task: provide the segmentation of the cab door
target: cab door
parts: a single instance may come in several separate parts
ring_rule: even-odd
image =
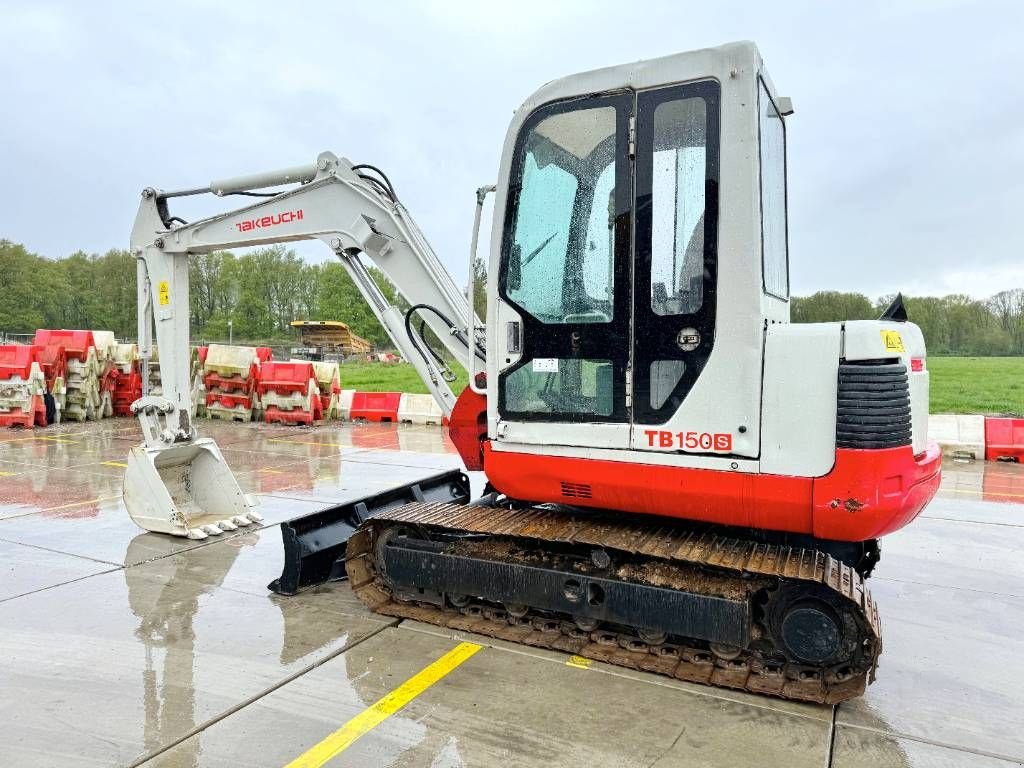
[[[635,160],[636,226],[633,295],[633,381],[632,412],[634,448],[699,452],[723,450],[723,446],[701,445],[700,440],[714,440],[714,435],[677,433],[652,428],[667,423],[683,406],[690,391],[705,367],[715,342],[717,283],[719,87],[713,80],[640,92],[636,98],[636,156]]]
[[[574,99],[541,107],[523,124],[515,149],[503,235],[501,266],[498,283],[499,355],[505,365],[498,378],[498,425],[496,449],[506,443],[627,448],[629,443],[631,415],[628,380],[631,332],[631,213],[633,201],[629,130],[635,95],[625,91],[613,94]]]

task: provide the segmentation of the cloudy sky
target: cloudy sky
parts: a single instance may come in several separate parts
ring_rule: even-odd
[[[797,113],[789,120],[791,269],[795,294],[824,289],[860,290],[872,297],[900,289],[911,294],[964,292],[983,297],[1007,287],[1024,286],[1024,43],[1024,4],[947,2],[582,2],[519,0],[504,3],[190,2],[171,3],[0,1],[0,237],[20,242],[36,252],[57,258],[78,249],[96,252],[126,245],[141,188],[151,185],[168,188],[204,185],[212,179],[312,161],[323,148],[384,168],[444,262],[463,282],[475,187],[494,180],[506,126],[515,107],[546,80],[580,71],[741,39],[756,40],[779,91],[792,97]],[[187,217],[217,209],[217,200],[183,209]],[[321,251],[305,248],[304,257],[321,259]]]

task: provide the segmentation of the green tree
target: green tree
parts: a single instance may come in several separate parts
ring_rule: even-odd
[[[792,297],[791,302],[791,321],[801,323],[830,322],[873,318],[878,316],[872,303],[863,294],[831,291],[820,291],[808,297]]]

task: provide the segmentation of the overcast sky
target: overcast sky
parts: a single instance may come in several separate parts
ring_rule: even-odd
[[[544,82],[570,73],[742,39],[756,41],[779,92],[792,97],[797,113],[788,120],[792,291],[801,295],[821,289],[859,290],[873,297],[898,290],[914,294],[964,292],[980,297],[1024,284],[1024,3],[909,2],[609,3],[518,0],[514,2],[358,3],[340,2],[132,3],[0,1],[0,235],[50,257],[126,246],[141,188],[200,186],[215,178],[310,162],[324,149],[386,169],[404,201],[460,284],[464,281],[475,187],[495,179],[505,130],[514,108]],[[183,209],[186,217],[215,210],[222,200]],[[302,255],[319,260],[321,251],[305,247]]]

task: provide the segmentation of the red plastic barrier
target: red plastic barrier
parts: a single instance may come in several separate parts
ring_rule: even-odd
[[[16,377],[27,379],[31,372],[32,363],[38,361],[39,348],[32,345],[1,345],[0,350],[0,381]]]
[[[311,362],[264,362],[261,367],[257,389],[261,395],[270,391],[280,394],[286,394],[294,392],[306,393],[310,379],[314,378],[314,370]]]
[[[210,391],[217,389],[226,392],[252,394],[255,390],[257,379],[255,366],[247,379],[236,376],[224,376],[214,372],[207,373],[204,377],[204,383],[207,390]]]
[[[362,419],[367,421],[382,422],[397,422],[401,393],[393,392],[354,392],[350,412],[350,420]]]
[[[269,347],[256,347],[255,352],[258,360],[261,364],[270,361],[272,358],[272,349]]]
[[[0,412],[0,427],[19,427],[30,428],[34,425],[41,426],[47,426],[45,403],[42,396],[36,395],[31,398],[32,405],[30,410],[26,412],[19,408],[15,408],[10,411]]]
[[[66,376],[66,355],[64,347],[59,345],[37,347],[37,358],[45,378],[48,390],[53,388],[55,378]]]
[[[1010,461],[1019,462],[1024,461],[1024,418],[994,417],[986,417],[985,424],[986,461]]]
[[[228,408],[234,408],[238,406],[242,406],[248,409],[252,409],[253,405],[253,398],[249,395],[238,393],[214,392],[208,392],[206,398],[206,403],[208,406],[218,404]]]
[[[34,344],[42,346],[53,346],[58,345],[63,346],[67,357],[84,361],[89,347],[95,346],[92,330],[56,330],[38,329],[35,335]]]
[[[319,418],[315,412],[306,411],[300,408],[288,410],[284,410],[280,409],[276,406],[269,406],[264,413],[264,421],[268,423],[300,424],[311,425]]]
[[[205,364],[209,349],[209,346],[198,346],[197,351],[198,359],[201,365]]]

